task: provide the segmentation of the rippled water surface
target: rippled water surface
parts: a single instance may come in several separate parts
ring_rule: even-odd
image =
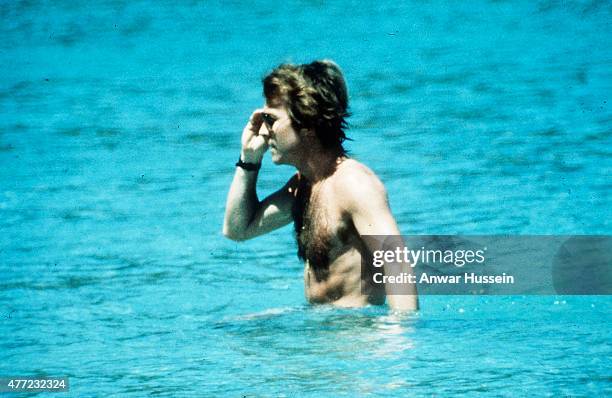
[[[357,396],[372,393],[382,396],[455,396],[459,394],[517,396],[603,396],[612,394],[610,297],[422,297],[422,311],[412,316],[392,315],[385,307],[350,310],[306,306],[303,294],[302,273],[290,227],[241,245],[225,240],[220,233],[225,197],[239,150],[239,134],[251,110],[262,104],[260,79],[272,66],[285,61],[303,62],[325,57],[335,59],[346,72],[351,98],[351,154],[377,171],[388,190],[393,211],[404,234],[611,234],[612,142],[610,23],[612,10],[609,1],[441,2],[366,5],[347,1],[262,2],[252,6],[236,2],[98,2],[92,3],[56,2],[3,2],[0,6],[0,111],[0,375],[69,375],[72,396]],[[275,168],[267,158],[260,176],[260,195],[273,191],[293,172],[289,167]]]

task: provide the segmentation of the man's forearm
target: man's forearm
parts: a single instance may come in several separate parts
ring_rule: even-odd
[[[244,239],[244,234],[253,218],[259,203],[256,192],[256,184],[258,172],[249,171],[237,166],[234,176],[228,195],[225,214],[223,232],[225,236],[231,239],[238,240]]]
[[[418,302],[418,297],[415,290],[413,295],[387,295],[387,301],[390,308],[397,311],[415,311],[419,309]]]
[[[418,298],[415,279],[415,283],[397,284],[385,284],[385,288],[387,292],[387,300],[388,304],[393,310],[408,311],[418,310]],[[397,277],[414,276],[414,268],[407,263],[393,263],[384,265],[385,275],[388,275]]]
[[[416,283],[415,270],[414,266],[409,262],[396,261],[383,264],[384,274],[388,276],[393,276],[400,279],[406,277],[413,279],[414,283],[409,282],[401,284],[391,283],[386,283],[385,288],[387,295],[387,300],[388,304],[393,310],[402,311],[413,311],[418,310],[418,299]],[[393,236],[388,236],[384,241],[383,246],[384,252],[394,251],[398,248],[405,248],[406,244],[402,236],[397,235]]]
[[[259,203],[256,192],[256,184],[258,172],[264,154],[267,149],[267,138],[259,134],[259,130],[267,131],[263,125],[262,109],[258,109],[252,113],[248,123],[243,130],[241,141],[241,152],[234,176],[228,195],[224,220],[223,232],[226,237],[235,240],[244,240],[247,235],[248,228],[256,213]]]

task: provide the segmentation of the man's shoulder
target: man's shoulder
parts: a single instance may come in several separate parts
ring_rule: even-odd
[[[358,202],[380,199],[386,199],[386,192],[383,184],[376,174],[364,164],[353,159],[347,159],[339,166],[334,175],[333,187],[337,197],[348,205]]]
[[[372,170],[362,163],[353,159],[346,159],[338,168],[334,176],[334,185],[340,188],[350,189],[353,188],[383,188],[382,183],[376,174]]]

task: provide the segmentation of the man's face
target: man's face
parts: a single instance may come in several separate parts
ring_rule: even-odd
[[[301,141],[299,134],[293,128],[290,118],[284,105],[267,103],[265,107],[263,116],[264,122],[259,132],[259,134],[267,138],[268,143],[273,162],[277,164],[292,164],[299,153],[299,148]]]

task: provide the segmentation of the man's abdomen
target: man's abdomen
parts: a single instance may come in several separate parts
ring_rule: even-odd
[[[361,265],[361,256],[358,250],[354,248],[350,248],[330,262],[328,276],[323,280],[317,280],[315,272],[307,261],[305,265],[304,274],[305,294],[308,301],[312,303],[330,303],[336,305],[349,307],[362,306],[370,304],[383,304],[385,300],[384,290],[377,289],[369,286],[364,290],[369,294],[362,294]]]

